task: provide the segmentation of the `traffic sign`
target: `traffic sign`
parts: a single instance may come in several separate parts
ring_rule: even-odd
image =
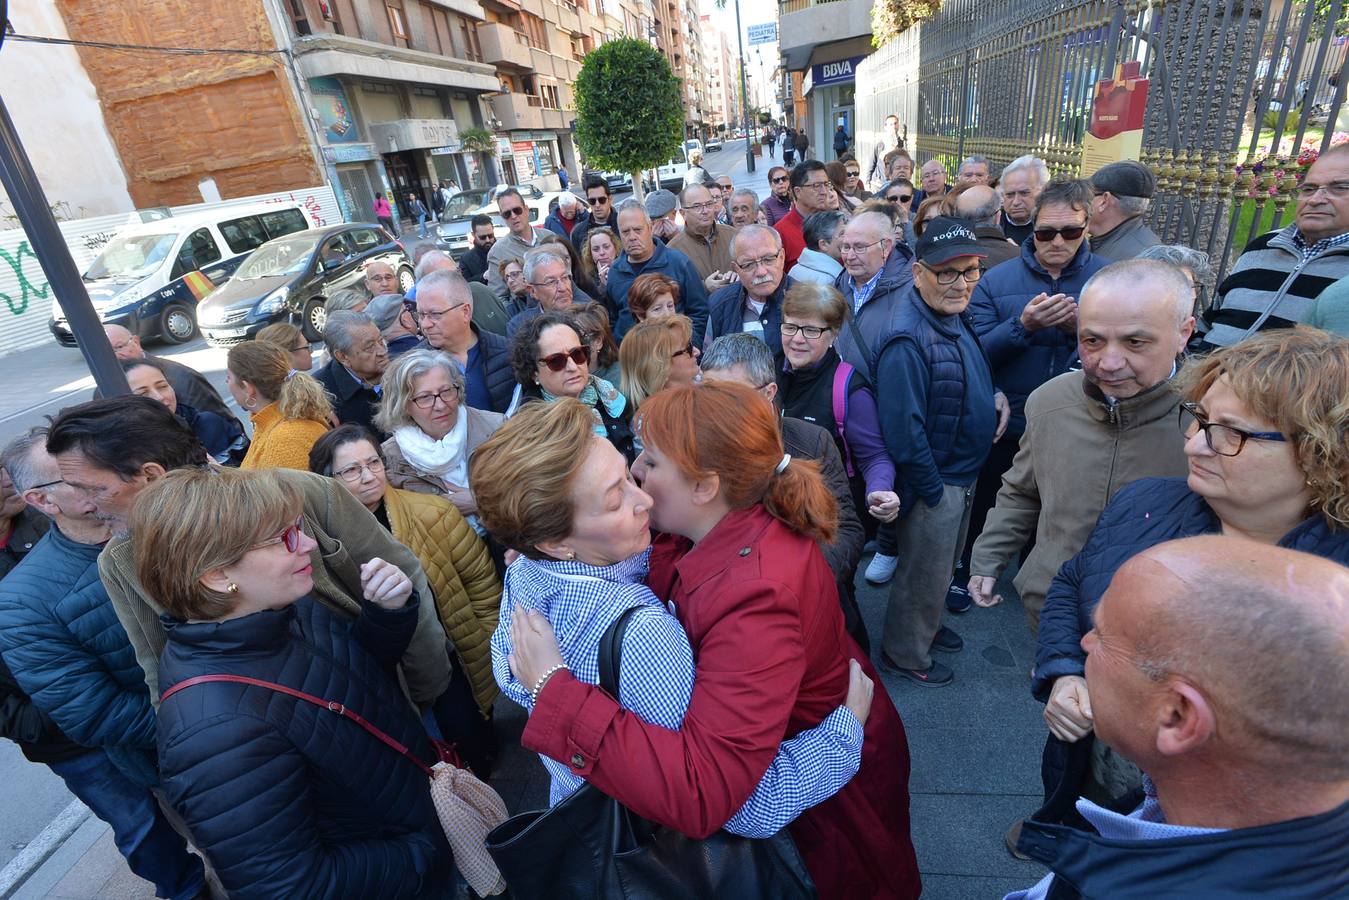
[[[768,23],[748,26],[747,30],[748,36],[748,41],[751,46],[762,44],[773,43],[777,41],[777,22],[769,22]]]

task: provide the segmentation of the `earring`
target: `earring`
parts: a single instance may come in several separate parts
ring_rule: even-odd
[[[226,587],[226,592],[230,594],[237,594],[239,591],[239,585],[233,582],[229,582]]]
[[[566,560],[571,561],[575,560],[576,556],[575,552],[569,549],[566,554]]]

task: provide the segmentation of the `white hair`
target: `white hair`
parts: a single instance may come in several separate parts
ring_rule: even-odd
[[[436,250],[425,253],[417,263],[414,273],[415,279],[419,282],[427,275],[434,271],[453,269],[457,271],[458,267],[454,260],[442,251]]]
[[[1029,154],[1017,158],[1004,167],[1000,175],[1000,180],[1005,179],[1008,174],[1025,169],[1033,172],[1040,186],[1047,184],[1051,178],[1048,167],[1044,160]]]

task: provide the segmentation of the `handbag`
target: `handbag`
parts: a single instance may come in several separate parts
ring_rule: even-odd
[[[453,852],[456,866],[469,885],[480,896],[499,894],[505,890],[505,882],[491,858],[483,852],[483,837],[491,829],[501,824],[508,815],[504,802],[494,789],[460,766],[458,756],[451,745],[432,739],[439,761],[430,767],[401,743],[340,702],[326,700],[286,686],[250,677],[221,674],[194,676],[174,685],[161,695],[161,704],[174,694],[193,685],[214,682],[234,682],[269,689],[324,708],[354,722],[380,741],[405,757],[429,777],[431,797],[443,830]]]
[[[552,808],[513,816],[487,836],[487,848],[504,876],[512,897],[521,900],[703,900],[710,898],[801,900],[816,897],[816,889],[791,837],[784,830],[768,839],[745,838],[722,830],[704,839],[694,839],[639,817],[589,783],[584,785]],[[634,607],[625,611],[603,634],[599,652],[600,687],[616,699],[622,639]]]

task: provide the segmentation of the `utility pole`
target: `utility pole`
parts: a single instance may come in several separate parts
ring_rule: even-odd
[[[755,165],[752,152],[753,140],[752,128],[750,120],[750,107],[746,82],[746,69],[744,55],[744,49],[739,0],[735,0],[735,10],[737,34],[742,102],[746,140],[746,170],[751,173],[755,171]]]

